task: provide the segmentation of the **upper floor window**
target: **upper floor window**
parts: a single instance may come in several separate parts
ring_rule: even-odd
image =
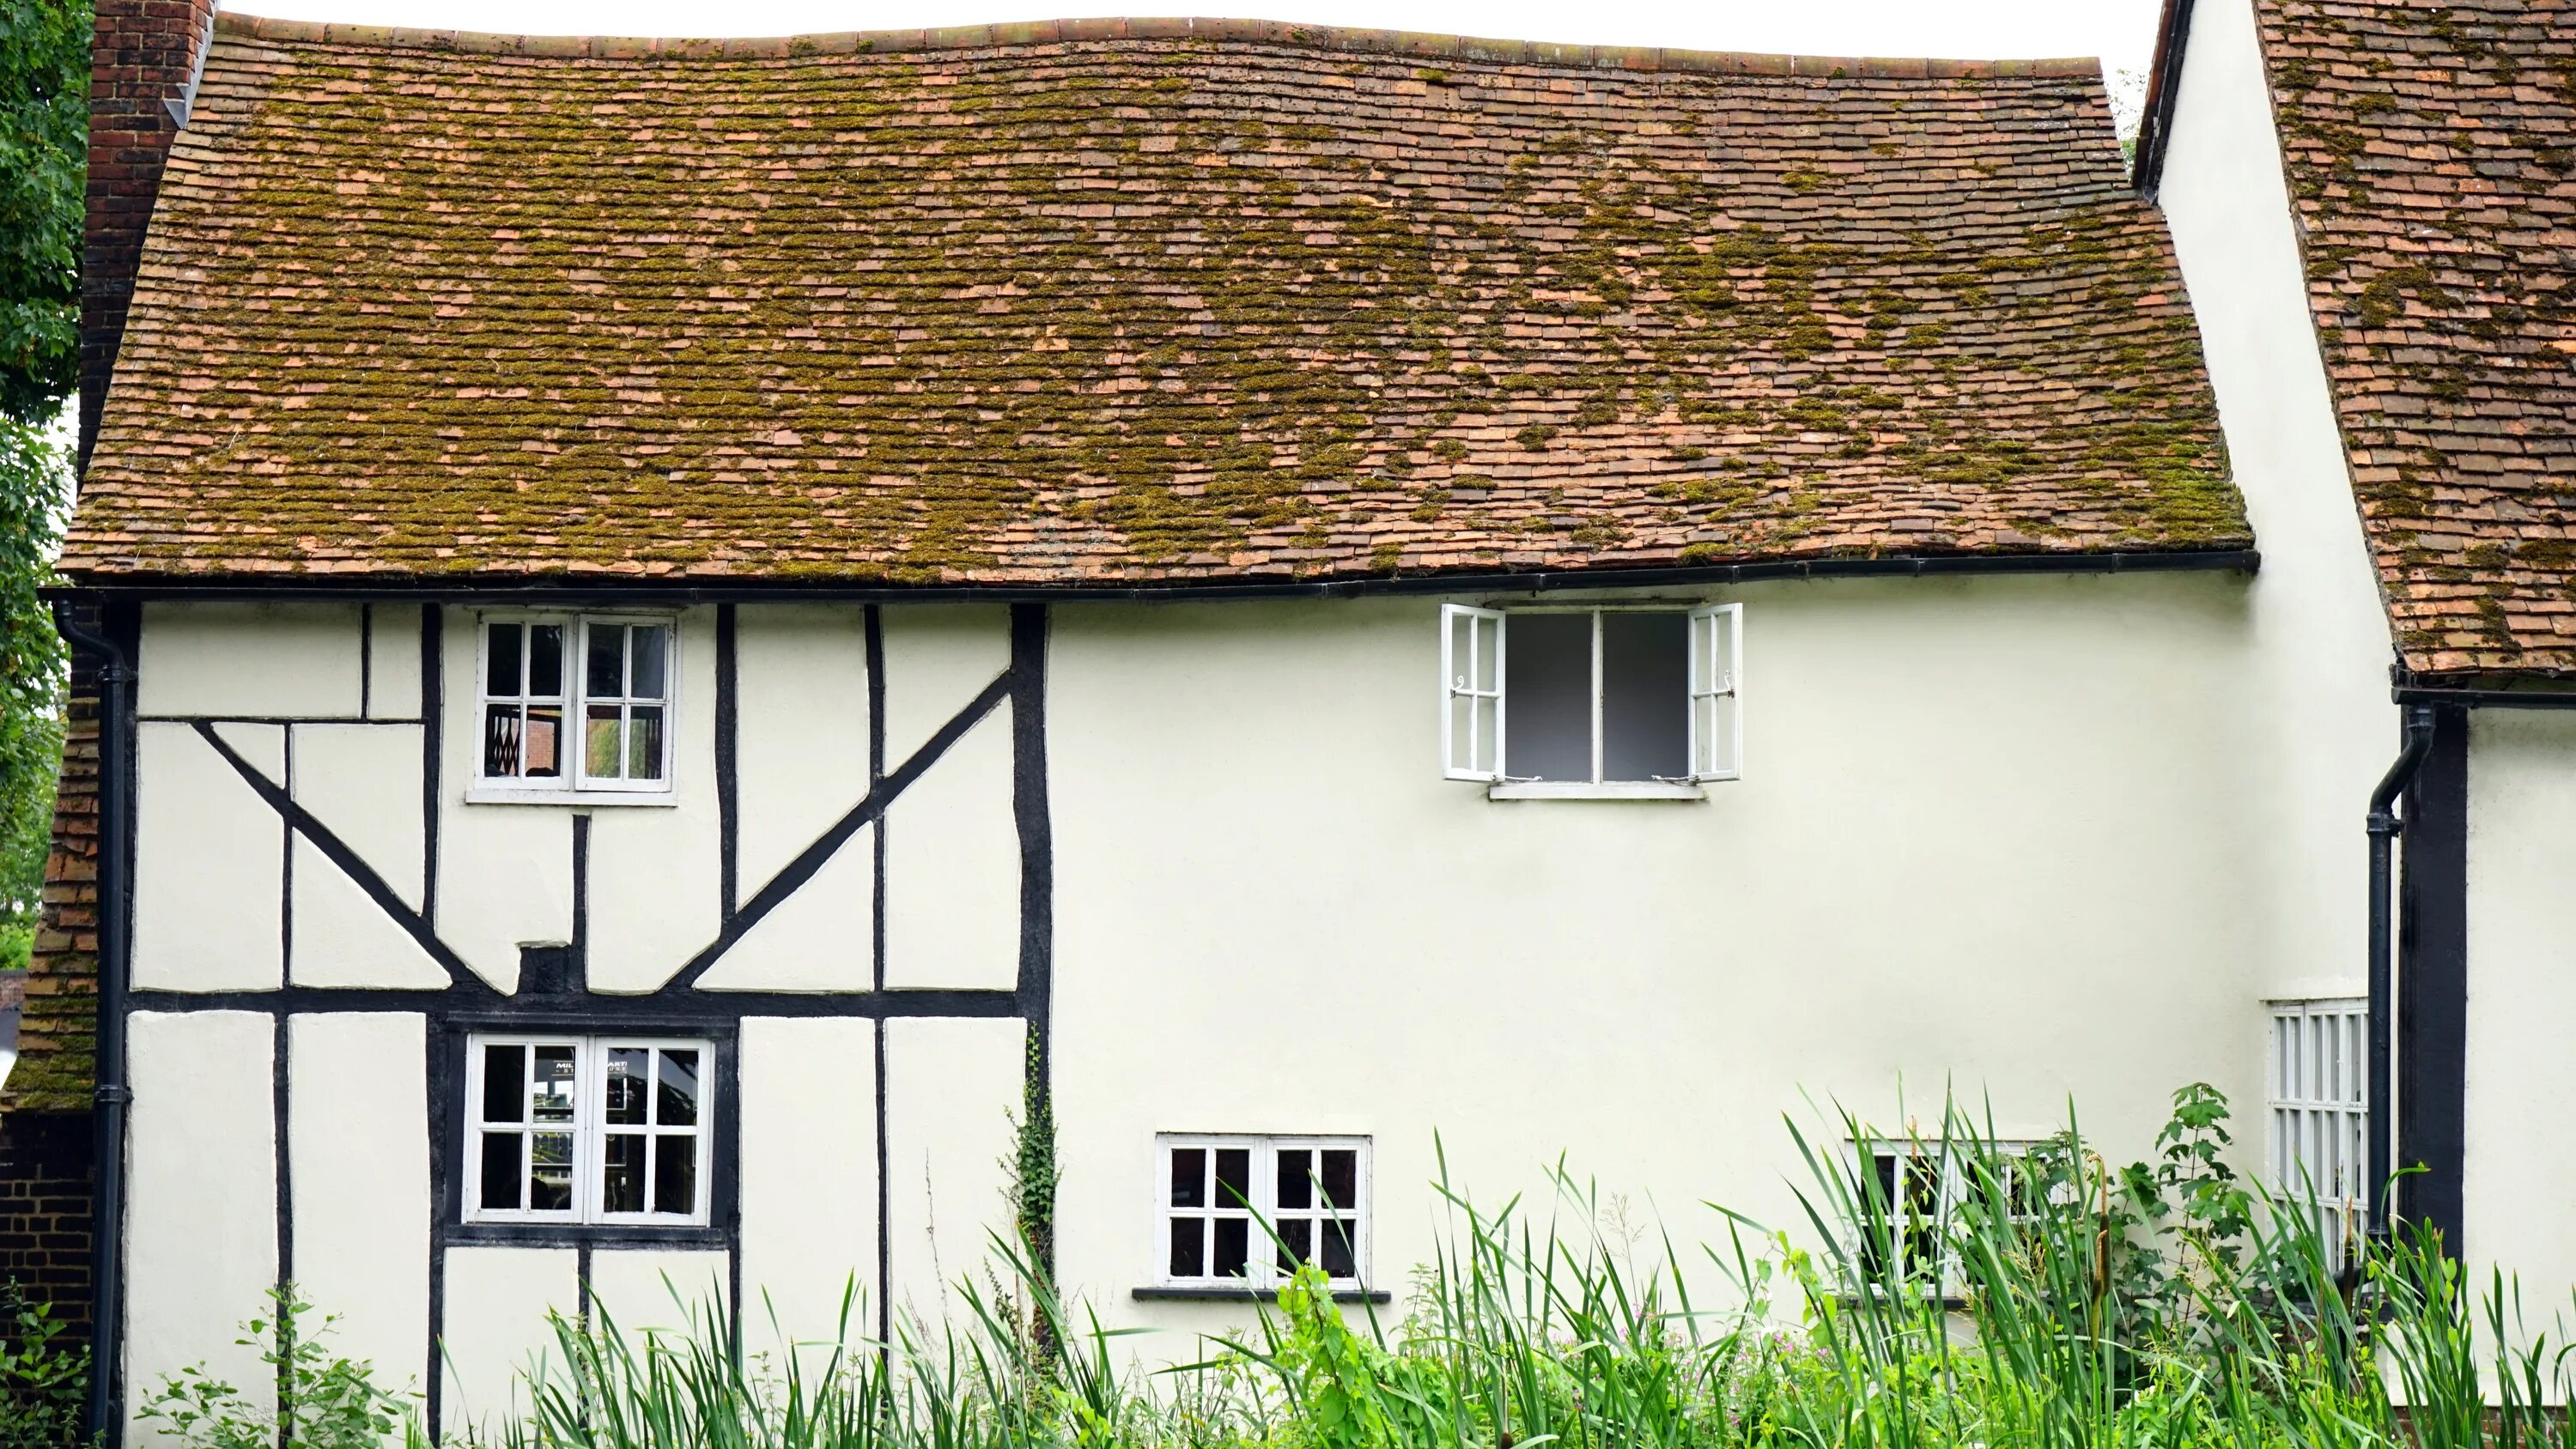
[[[605,616],[559,616],[485,620],[482,630],[479,778],[483,784],[550,792],[666,793],[670,790],[670,721],[675,631],[669,620]]]
[[[476,1035],[468,1043],[466,1160],[463,1166],[464,1221],[685,1227],[708,1223],[711,1043],[702,1040],[538,1035]]]
[[[1741,605],[1715,605],[1689,609],[1496,610],[1449,604],[1443,616],[1443,719],[1445,776],[1493,784],[1497,795],[1695,796],[1700,782],[1738,778],[1741,770],[1740,699]]]

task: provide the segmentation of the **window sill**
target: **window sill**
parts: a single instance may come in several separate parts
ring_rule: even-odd
[[[574,1222],[476,1221],[451,1223],[442,1235],[449,1245],[563,1246],[727,1247],[725,1232],[719,1227],[700,1224],[677,1224],[666,1227],[623,1223],[589,1224]]]
[[[1654,781],[1567,782],[1533,781],[1494,784],[1488,788],[1488,798],[1495,801],[1568,800],[1683,802],[1704,800],[1707,792],[1698,784]]]
[[[1251,1302],[1276,1303],[1278,1296],[1277,1287],[1207,1285],[1150,1285],[1131,1289],[1132,1299],[1139,1301]],[[1390,1291],[1352,1287],[1334,1289],[1331,1294],[1335,1302],[1362,1302],[1370,1304],[1388,1304],[1392,1300]]]
[[[634,807],[671,807],[677,804],[676,791],[630,791],[517,788],[477,784],[468,786],[464,798],[466,804]]]

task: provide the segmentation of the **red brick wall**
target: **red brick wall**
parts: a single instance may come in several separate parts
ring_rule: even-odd
[[[95,0],[86,233],[82,267],[80,462],[86,468],[126,317],[141,247],[166,157],[176,129],[162,102],[185,92],[215,0]]]
[[[90,1254],[94,1147],[90,1117],[83,1115],[18,1111],[0,1121],[0,1280],[14,1280],[30,1299],[54,1305],[56,1319],[84,1327],[90,1318]]]

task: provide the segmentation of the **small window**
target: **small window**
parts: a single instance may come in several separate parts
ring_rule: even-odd
[[[1740,605],[1688,609],[1527,610],[1512,613],[1450,604],[1443,618],[1443,774],[1454,779],[1569,787],[1668,786],[1735,778],[1740,775]]]
[[[1159,1139],[1161,1220],[1158,1244],[1166,1283],[1183,1286],[1274,1287],[1303,1263],[1315,1263],[1335,1283],[1361,1283],[1367,1271],[1368,1141],[1352,1137],[1168,1136]]]
[[[550,791],[657,793],[669,791],[671,686],[675,631],[669,620],[570,616],[485,620],[482,637],[482,696],[479,775],[482,783]]]
[[[2281,1001],[2272,1003],[2272,1056],[2268,1100],[2271,1122],[2270,1160],[2274,1187],[2291,1200],[2309,1204],[2318,1234],[2334,1267],[2341,1268],[2363,1226],[2368,1199],[2367,1001],[2359,999]]]
[[[607,1037],[477,1036],[469,1040],[467,1096],[469,1125],[462,1176],[465,1221],[698,1227],[708,1222],[712,1045],[704,1041]]]
[[[1854,1144],[1862,1176],[1853,1186],[1869,1197],[1864,1212],[1885,1214],[1885,1234],[1865,1232],[1856,1247],[1860,1267],[1869,1283],[1886,1283],[1900,1271],[1904,1280],[1947,1294],[1959,1291],[1958,1268],[1951,1239],[1963,1208],[1977,1191],[1974,1156],[1937,1139],[1923,1140],[1881,1140]],[[2029,1142],[1995,1142],[1984,1146],[2002,1161],[2005,1188],[2016,1224],[2033,1218],[2038,1204],[2028,1198],[2035,1186],[2020,1170],[2019,1160],[2031,1150]],[[1883,1254],[1892,1247],[1899,1261],[1891,1265]]]

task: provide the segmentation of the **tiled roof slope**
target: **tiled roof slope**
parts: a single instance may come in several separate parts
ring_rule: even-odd
[[[2258,11],[2293,197],[2302,218],[2311,298],[2363,515],[2406,668],[2433,679],[2576,675],[2576,3],[2562,0],[2454,0],[2446,5],[2260,0]]]
[[[167,173],[98,447],[62,566],[77,578],[547,574],[1059,585],[1647,566],[1840,555],[2241,548],[2250,544],[2167,234],[2129,192],[2091,63],[1856,62],[1559,48],[1232,22],[1097,22],[766,42],[608,42],[390,32],[226,17]]]

